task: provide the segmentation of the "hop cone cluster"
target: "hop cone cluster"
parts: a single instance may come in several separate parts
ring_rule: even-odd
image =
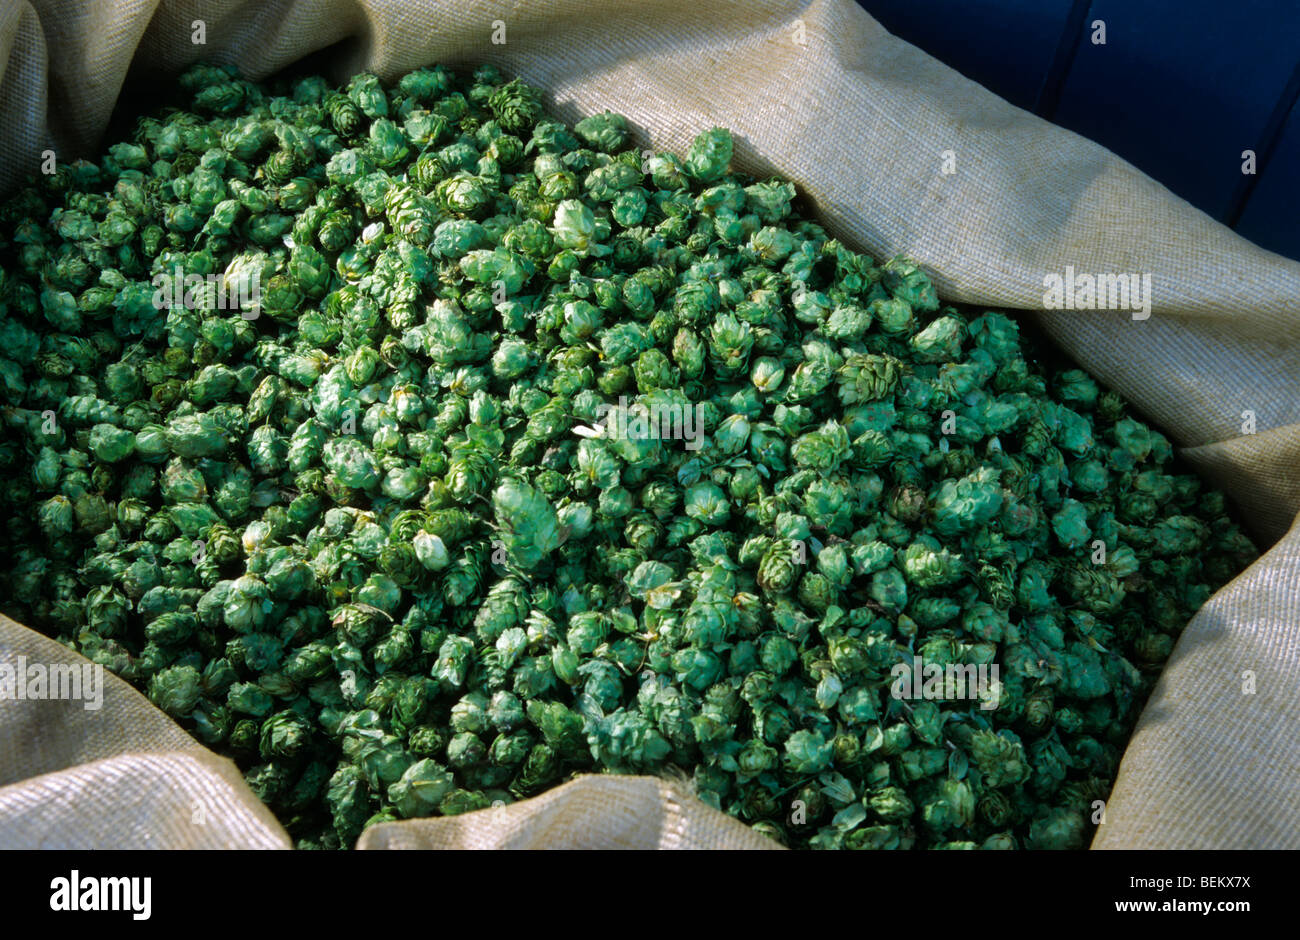
[[[132,139],[24,186],[0,211],[0,375],[4,609],[131,681],[207,746],[233,758],[301,847],[350,847],[368,822],[463,812],[531,796],[582,772],[691,774],[700,798],[792,847],[1081,847],[1157,671],[1192,613],[1255,554],[1214,494],[1172,465],[1170,443],[1079,370],[1043,367],[1007,315],[942,306],[924,273],[900,258],[880,266],[798,215],[793,185],[731,173],[732,137],[721,128],[703,132],[684,157],[637,151],[624,118],[605,112],[569,128],[545,116],[540,93],[485,66],[465,82],[441,67],[416,71],[391,88],[367,74],[336,90],[317,77],[261,87],[207,65],[181,77],[181,106],[139,121]],[[991,676],[963,689],[925,682],[918,663]]]

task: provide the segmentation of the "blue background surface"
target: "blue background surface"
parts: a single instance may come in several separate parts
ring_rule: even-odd
[[[1300,4],[1287,0],[857,0],[889,32],[917,46],[1016,105],[1102,144],[1199,208],[1266,249],[1300,260]],[[1256,174],[1242,174],[1242,150],[1256,152]],[[1105,45],[1093,44],[1093,21],[1105,21]]]

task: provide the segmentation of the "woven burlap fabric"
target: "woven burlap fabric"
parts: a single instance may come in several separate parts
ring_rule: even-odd
[[[196,848],[289,848],[290,839],[268,809],[250,793],[234,763],[205,749],[126,682],[102,670],[102,701],[96,701],[82,685],[79,699],[65,700],[29,697],[0,699],[0,848],[139,848],[181,846]],[[0,664],[29,667],[87,663],[84,657],[0,614]]]
[[[1295,733],[1300,724],[1300,640],[1297,636],[1297,600],[1300,596],[1300,524],[1296,525],[1258,563],[1208,601],[1184,633],[1139,721],[1093,848],[1300,848],[1300,754]]]
[[[1056,312],[1039,316],[1050,335],[1094,374],[1123,393],[1170,433],[1187,459],[1234,495],[1262,547],[1287,537],[1197,616],[1177,647],[1124,761],[1096,846],[1295,847],[1300,839],[1298,705],[1288,693],[1300,672],[1294,519],[1300,506],[1300,401],[1294,376],[1300,373],[1300,266],[1247,243],[1101,147],[1022,112],[886,32],[849,0],[699,4],[682,0],[416,3],[399,0],[19,4],[1,11],[0,186],[33,169],[46,146],[64,158],[95,154],[127,70],[164,79],[201,56],[235,64],[257,79],[331,45],[320,66],[338,80],[368,67],[387,79],[432,61],[461,66],[490,61],[548,90],[548,104],[565,120],[607,108],[627,114],[648,146],[682,152],[697,132],[718,123],[734,130],[738,167],[793,178],[833,232],[878,257],[907,254],[922,264],[949,300],[1038,311],[1048,273],[1151,274],[1153,311],[1146,321],[1118,313]],[[568,793],[582,794],[583,809],[572,827],[549,816],[530,826],[530,803],[478,817],[392,824],[362,838],[369,845],[666,844],[669,795],[658,781],[578,781],[539,799],[537,813],[552,813]],[[0,790],[0,819],[32,804],[27,787],[50,793],[98,767],[47,760],[9,770],[9,780],[45,774]],[[681,798],[685,829],[718,845],[741,845],[706,806]],[[95,806],[129,828],[152,812],[150,799],[121,784],[122,804]],[[42,820],[43,832],[74,842],[85,828],[79,803]],[[139,698],[117,714],[118,728],[150,728],[163,719]],[[82,760],[100,762],[153,748],[117,738]],[[195,19],[205,21],[207,46],[190,43]],[[198,838],[191,828],[168,829],[182,846]],[[1256,693],[1243,695],[1241,672],[1255,673]],[[1258,434],[1242,435],[1245,411],[1253,412]],[[0,623],[0,640],[12,646],[14,628]],[[227,845],[253,844],[245,829]],[[250,794],[250,818],[266,819]]]
[[[638,849],[650,847],[666,849],[779,849],[779,845],[736,820],[696,801],[685,782],[638,776],[584,775],[529,800],[450,818],[379,824],[367,829],[356,846],[361,849],[581,849],[596,846],[609,849]]]

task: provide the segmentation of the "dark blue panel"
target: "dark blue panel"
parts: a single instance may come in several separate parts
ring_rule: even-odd
[[[1292,111],[1266,167],[1260,176],[1237,226],[1238,232],[1266,249],[1300,260],[1300,103],[1292,107]]]
[[[1260,147],[1262,134],[1300,55],[1300,7],[1287,0],[1142,0],[1094,0],[1053,120],[1108,147],[1216,218],[1225,219],[1240,181],[1241,150]],[[1089,24],[1099,19],[1106,23],[1106,45],[1092,44]]]
[[[892,34],[920,48],[1019,107],[1033,110],[1040,88],[1052,62],[1071,7],[1071,0],[934,0],[919,3],[914,0],[859,0],[860,4]]]

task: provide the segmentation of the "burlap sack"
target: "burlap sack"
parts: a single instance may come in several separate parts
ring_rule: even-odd
[[[81,5],[35,0],[0,10],[1,186],[32,170],[47,145],[65,159],[96,152],[127,68],[167,77],[201,56],[234,63],[256,79],[342,40],[322,64],[339,81],[366,67],[389,79],[419,65],[492,62],[550,91],[549,102],[566,121],[607,108],[627,114],[649,146],[682,152],[697,131],[719,123],[734,130],[740,168],[793,178],[837,235],[880,258],[905,253],[925,265],[945,299],[1039,311],[1046,273],[1150,273],[1153,313],[1142,322],[1121,313],[1040,313],[1048,332],[1092,373],[1127,396],[1172,436],[1187,459],[1236,498],[1267,555],[1209,602],[1184,632],[1126,756],[1095,847],[1300,847],[1300,696],[1300,648],[1294,628],[1300,597],[1300,533],[1291,525],[1300,504],[1300,384],[1300,265],[1251,245],[1102,148],[1019,110],[886,32],[849,0],[699,4],[682,0],[416,3],[403,0],[230,0],[204,3],[127,0]],[[0,845],[284,846],[287,837],[225,762],[204,751],[126,685],[115,681],[100,712],[77,714],[67,703],[0,705]],[[360,846],[755,846],[769,843],[667,783],[647,778],[585,778],[516,806],[450,819],[375,826]],[[0,663],[28,650],[71,658],[60,648],[9,621],[0,621]],[[198,19],[206,25],[206,47],[191,43]],[[1258,433],[1242,435],[1245,411],[1254,412]]]

